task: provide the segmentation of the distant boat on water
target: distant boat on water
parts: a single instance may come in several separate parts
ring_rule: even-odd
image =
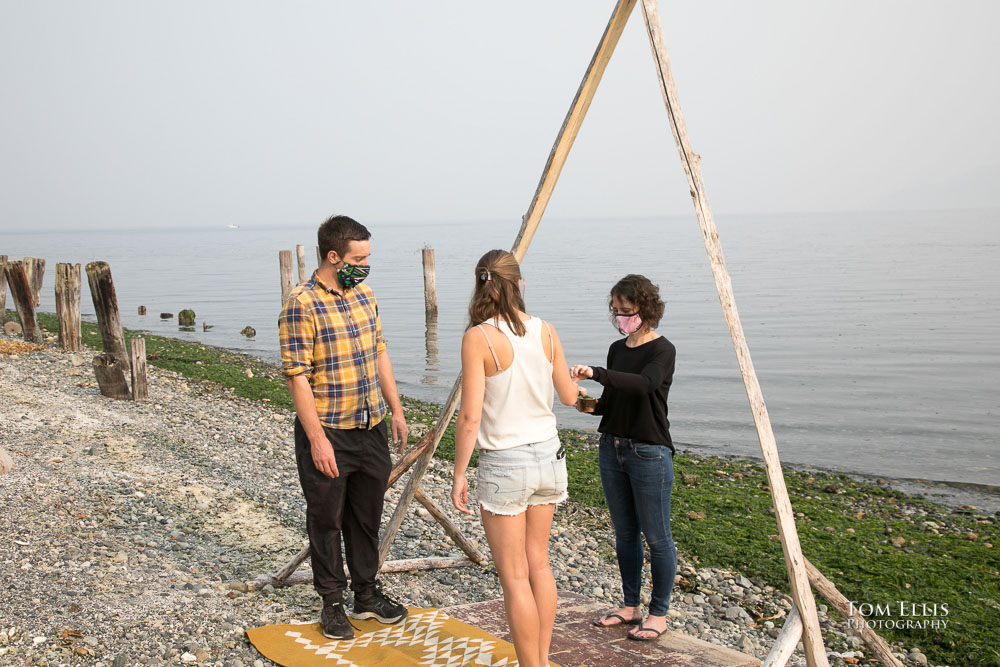
[[[232,229],[239,229],[239,226],[235,224],[231,223],[227,225],[227,228]]]

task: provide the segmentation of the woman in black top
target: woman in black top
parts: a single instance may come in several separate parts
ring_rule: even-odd
[[[609,306],[619,331],[628,336],[610,344],[606,367],[576,365],[570,371],[575,380],[592,379],[604,386],[603,394],[594,407],[585,410],[578,401],[578,410],[601,416],[599,458],[602,483],[615,532],[617,557],[622,581],[624,607],[594,620],[597,626],[638,625],[627,634],[630,639],[654,640],[667,628],[666,615],[677,566],[676,551],[670,528],[670,500],[673,481],[673,446],[669,431],[667,398],[674,370],[675,349],[672,343],[654,331],[665,311],[658,288],[643,276],[630,274],[619,281],[611,290]],[[643,624],[639,607],[643,561],[642,533],[651,553],[652,589],[648,616]]]

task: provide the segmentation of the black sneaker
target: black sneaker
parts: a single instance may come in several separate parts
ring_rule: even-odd
[[[405,618],[408,612],[407,608],[398,602],[385,595],[381,590],[380,586],[376,583],[370,590],[364,593],[355,593],[353,610],[350,615],[354,618],[359,620],[373,618],[384,624],[394,624]]]
[[[354,638],[354,633],[353,628],[346,615],[344,604],[341,600],[331,601],[324,601],[320,619],[320,623],[323,635],[329,638],[337,640],[350,639]]]

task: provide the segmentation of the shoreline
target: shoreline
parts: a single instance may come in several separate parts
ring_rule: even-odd
[[[0,360],[0,386],[13,401],[0,401],[0,435],[28,443],[11,452],[21,469],[0,478],[0,491],[26,495],[0,524],[21,542],[35,543],[24,527],[30,525],[56,543],[61,530],[78,531],[58,524],[68,513],[48,506],[47,490],[70,508],[89,492],[112,498],[80,511],[108,534],[79,547],[88,553],[53,560],[49,544],[35,548],[0,543],[0,562],[13,563],[0,596],[21,628],[39,624],[18,596],[65,585],[77,597],[90,595],[74,584],[47,581],[63,562],[74,576],[87,578],[94,563],[123,558],[144,566],[167,556],[179,563],[166,580],[150,565],[143,582],[168,586],[157,594],[182,606],[206,604],[219,612],[220,623],[238,628],[295,617],[308,618],[318,612],[312,591],[302,587],[247,594],[239,584],[281,566],[302,544],[301,502],[290,454],[290,400],[274,369],[250,357],[203,345],[148,336],[151,401],[141,404],[100,398],[84,352],[74,356],[49,345],[36,354]],[[961,593],[1000,580],[1000,561],[992,544],[1000,541],[997,518],[931,503],[843,474],[785,468],[804,552],[851,600],[918,600],[953,604],[955,629],[943,636],[919,631],[887,631],[882,635],[898,649],[920,647],[923,660],[907,658],[908,664],[968,664],[952,637],[984,650],[999,650],[989,632],[990,605],[1000,605],[1000,596],[991,591],[987,604],[970,605]],[[784,570],[762,469],[753,461],[678,451],[672,524],[687,584],[679,583],[672,601],[674,629],[763,657],[780,626],[783,596]],[[594,434],[564,432],[571,465],[571,502],[557,513],[551,553],[559,587],[614,605],[621,599],[611,535],[594,463]],[[405,596],[421,591],[410,603],[444,607],[455,595],[476,600],[500,597],[495,572],[467,569],[387,576],[392,592]],[[458,551],[416,507],[394,544],[392,558],[450,554]],[[824,614],[824,639],[840,665],[866,653],[835,613]],[[449,508],[450,466],[446,436],[422,487]],[[185,649],[183,628],[167,627],[155,645],[144,649],[153,663],[174,662]],[[227,664],[248,667],[252,654],[239,632],[212,638],[212,655],[225,654]],[[412,443],[437,416],[436,405],[406,401]],[[251,544],[237,545],[218,529],[234,521]],[[464,534],[486,548],[478,521],[460,522]],[[52,485],[54,475],[69,475],[75,495]],[[93,346],[101,343],[85,324],[84,339]],[[93,519],[110,506],[113,523]],[[220,570],[225,579],[207,583],[206,573]],[[93,630],[99,644],[116,641]],[[220,554],[237,554],[220,565]]]
[[[937,502],[954,507],[972,506],[992,513],[1000,511],[1000,485],[990,485],[964,481],[901,477],[885,473],[867,472],[844,468],[826,468],[800,462],[792,462],[781,460],[782,469],[793,471],[811,471],[834,475],[846,474],[860,481],[879,484],[898,489],[909,495],[927,496]],[[271,358],[238,349],[224,347],[157,334],[147,330],[128,330],[132,333],[171,339],[182,345],[195,345],[216,350],[223,353],[253,358],[261,365],[269,367],[276,376],[280,373],[280,363]],[[723,459],[762,463],[762,457],[754,454],[740,455],[731,455],[716,453],[710,448],[703,448],[696,443],[680,442],[674,444],[678,452],[685,451],[693,455]],[[419,399],[407,396],[407,401],[412,404],[419,405],[425,410],[433,406],[439,413],[443,403],[433,400]],[[596,433],[596,429],[583,429],[572,427],[559,430],[576,432],[580,437],[588,438]],[[48,317],[54,317],[53,313],[41,313]],[[84,321],[95,327],[96,322]],[[6,313],[13,316],[13,310]]]

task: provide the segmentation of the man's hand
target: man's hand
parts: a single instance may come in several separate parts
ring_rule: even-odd
[[[339,476],[339,471],[336,463],[334,451],[332,445],[325,436],[320,440],[310,441],[312,458],[315,466],[320,472],[329,477],[336,478]]]
[[[402,453],[408,441],[408,436],[409,430],[402,410],[392,411],[391,424],[391,435],[393,443],[398,445],[397,453]]]

